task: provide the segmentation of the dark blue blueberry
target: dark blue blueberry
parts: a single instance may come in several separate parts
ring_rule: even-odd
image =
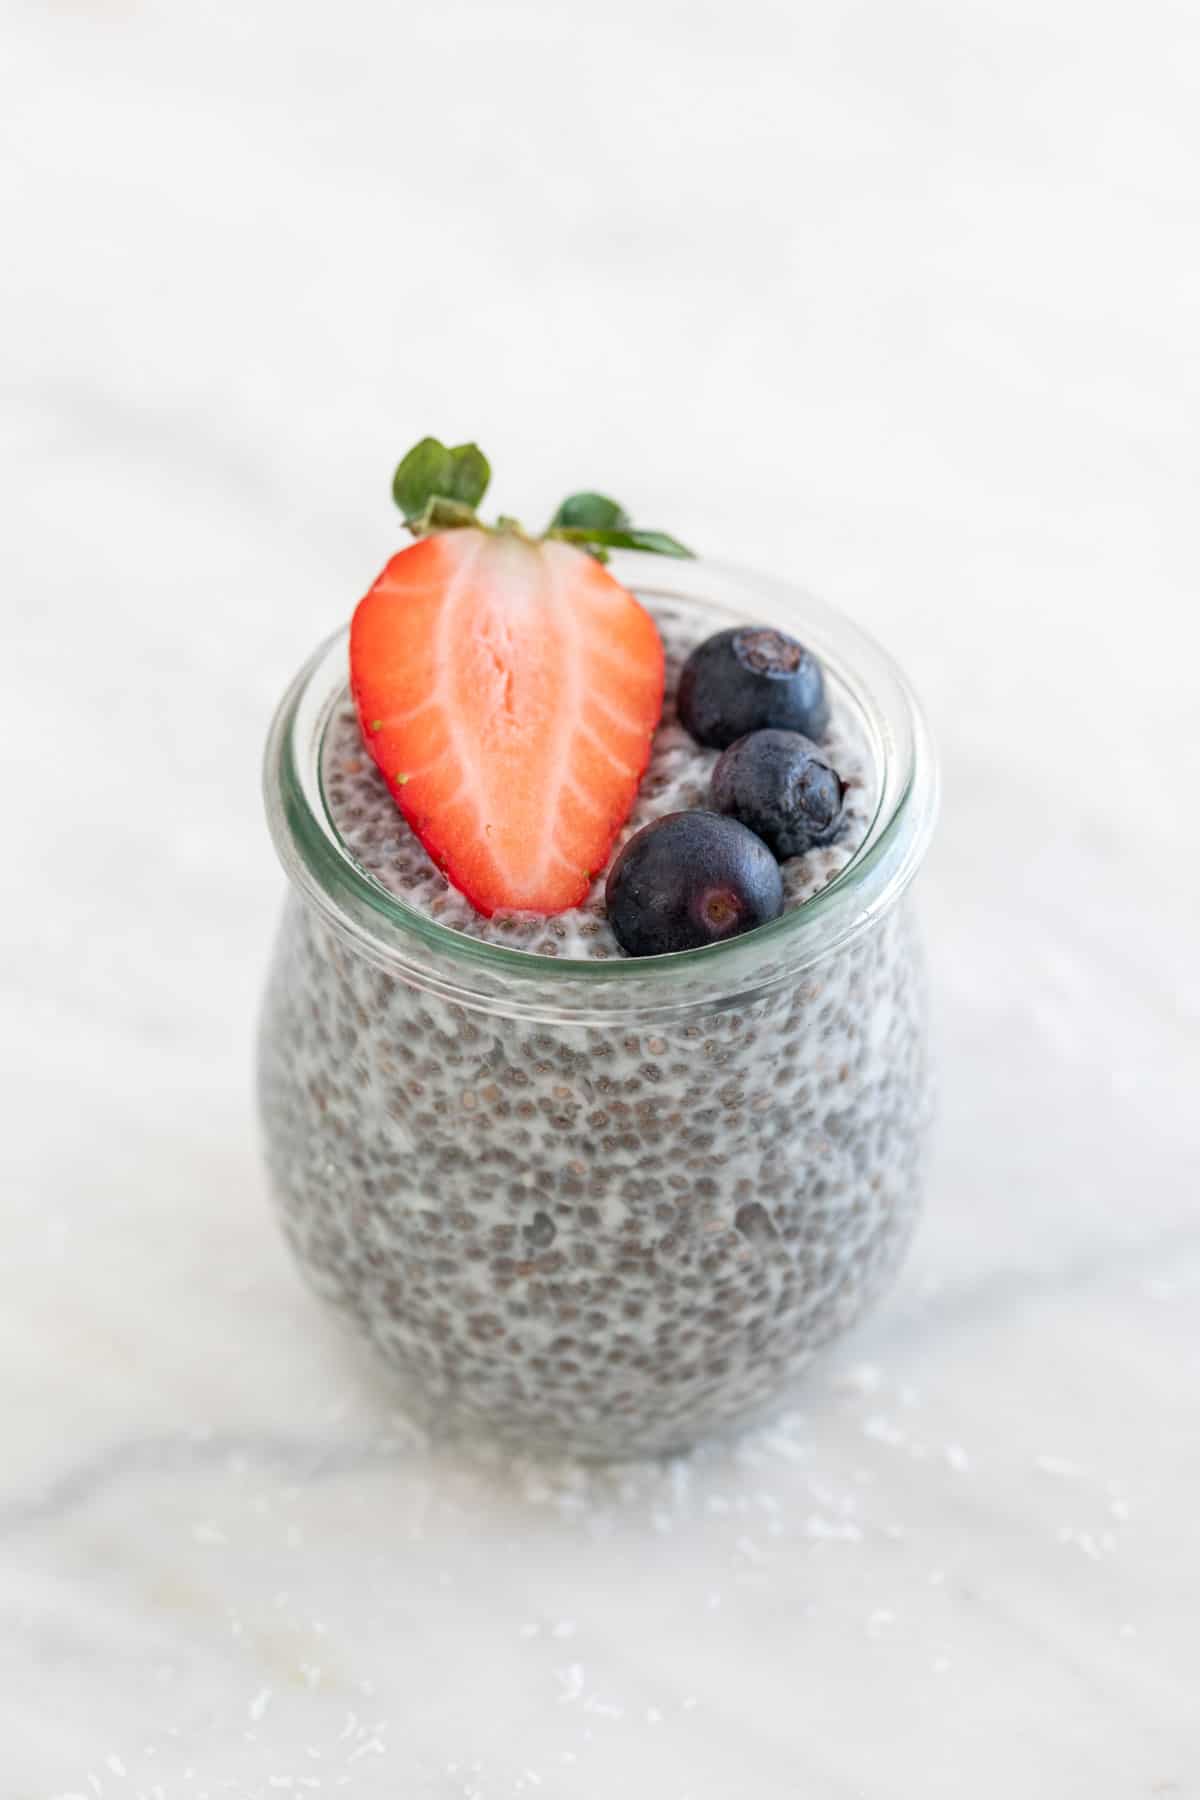
[[[689,656],[681,672],[677,695],[678,718],[700,744],[723,749],[748,733],[769,727],[797,731],[817,741],[824,736],[830,716],[821,666],[809,651],[793,638],[773,628],[748,626],[722,630],[702,642]]]
[[[719,812],[734,817],[759,836],[780,860],[803,854],[811,848],[831,842],[841,828],[845,785],[809,738],[792,731],[769,729],[746,735],[724,751],[713,769],[710,792],[712,806]]]
[[[693,949],[741,934],[778,916],[784,903],[780,868],[765,844],[736,820],[705,810],[670,813],[640,829],[622,848],[605,885],[608,919],[621,947],[633,957]]]

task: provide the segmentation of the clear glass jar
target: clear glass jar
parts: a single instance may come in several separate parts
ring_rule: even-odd
[[[321,737],[346,685],[346,633],[328,642],[294,681],[272,725],[264,773],[270,828],[292,886],[267,990],[260,1040],[260,1100],[269,1168],[286,1235],[312,1287],[341,1310],[408,1377],[409,1399],[427,1418],[486,1431],[518,1446],[588,1456],[621,1456],[679,1448],[712,1431],[745,1423],[780,1404],[817,1348],[847,1328],[893,1277],[909,1240],[920,1199],[929,1099],[924,967],[906,892],[929,844],[938,783],[927,727],[890,658],[846,619],[793,587],[716,565],[620,555],[613,572],[644,599],[680,599],[713,612],[713,629],[733,614],[793,631],[822,658],[834,707],[852,708],[876,764],[878,804],[864,842],[844,871],[814,899],[750,935],[688,954],[587,963],[536,955],[461,935],[416,912],[365,875],[345,852],[321,798]]]

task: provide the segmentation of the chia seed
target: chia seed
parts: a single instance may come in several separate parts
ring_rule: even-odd
[[[260,1044],[260,1092],[269,1167],[285,1233],[309,1281],[399,1369],[424,1414],[528,1448],[603,1457],[673,1450],[779,1407],[818,1347],[850,1326],[897,1270],[916,1218],[928,1111],[923,966],[907,899],[796,979],[737,1002],[640,1025],[635,1008],[606,1022],[555,1023],[478,1007],[386,974],[296,893],[286,911],[267,993]],[[603,913],[604,870],[581,908],[552,920],[517,914],[485,920],[445,880],[406,825],[362,741],[348,697],[333,709],[322,746],[322,789],[331,822],[350,855],[374,882],[452,932],[547,956],[622,957]],[[716,752],[697,747],[675,720],[673,693],[682,660],[711,624],[676,602],[654,607],[667,655],[667,699],[650,766],[624,835],[704,794]],[[786,908],[802,907],[850,864],[874,817],[878,777],[865,741],[836,709],[824,753],[849,785],[840,840],[784,865]],[[540,977],[549,1011],[559,1004],[557,969]]]

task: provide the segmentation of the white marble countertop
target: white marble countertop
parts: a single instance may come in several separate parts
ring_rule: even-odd
[[[160,0],[12,0],[0,82],[5,167],[3,383],[6,842],[0,958],[6,1121],[0,1144],[0,1800],[271,1800],[276,1793],[451,1800],[691,1800],[1196,1795],[1200,1785],[1200,1222],[1197,1217],[1197,358],[1200,21],[1189,7],[1038,4],[824,8],[670,0],[181,8]],[[543,1470],[418,1440],[388,1386],[303,1292],[274,1227],[258,1163],[249,1076],[256,998],[282,889],[260,818],[256,763],[271,703],[314,640],[335,626],[397,540],[386,489],[394,457],[427,428],[485,443],[505,507],[537,513],[569,486],[599,484],[712,553],[798,574],[885,637],[927,697],[946,760],[945,820],[922,885],[937,984],[943,1079],[941,1144],[927,1218],[896,1296],[810,1380],[777,1431],[664,1466]]]

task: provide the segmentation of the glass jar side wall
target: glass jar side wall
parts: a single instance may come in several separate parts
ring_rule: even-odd
[[[273,1186],[287,1236],[313,1287],[356,1322],[402,1373],[429,1412],[527,1447],[603,1456],[673,1449],[777,1404],[817,1347],[849,1326],[896,1271],[915,1222],[929,1112],[924,967],[908,898],[878,916],[867,931],[790,982],[746,1002],[663,1022],[632,1008],[603,1023],[546,1022],[474,1010],[383,971],[294,894],[285,912],[263,1016],[259,1089]]]

